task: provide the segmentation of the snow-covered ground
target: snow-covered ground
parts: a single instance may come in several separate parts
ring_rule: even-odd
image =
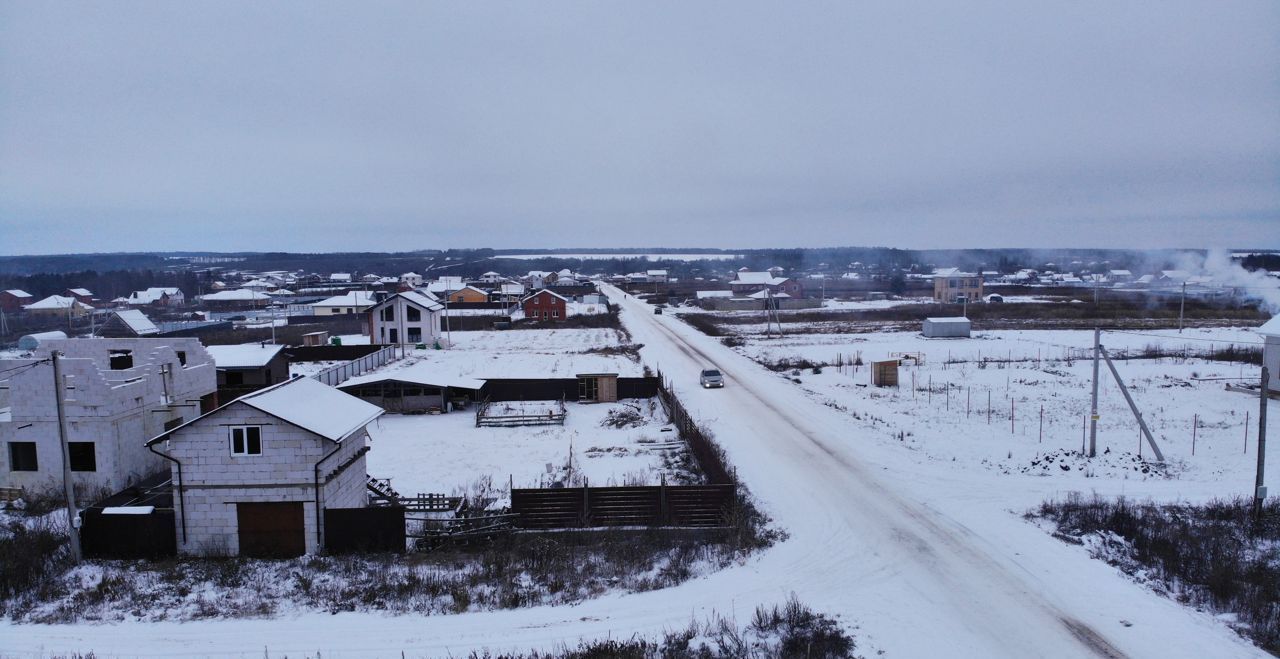
[[[391,479],[392,486],[402,494],[449,493],[474,490],[476,484],[487,481],[504,490],[510,481],[516,488],[545,486],[555,482],[579,482],[584,475],[591,485],[657,484],[664,474],[672,481],[677,473],[663,465],[678,462],[685,446],[665,423],[665,414],[656,399],[637,399],[617,403],[567,404],[566,424],[508,428],[475,426],[475,416],[471,411],[437,415],[384,415],[368,428],[373,442],[366,461],[370,475]],[[618,428],[602,425],[610,411],[637,410],[643,417],[640,425]],[[549,403],[524,403],[547,408]]]
[[[981,469],[996,474],[1053,478],[1058,486],[1089,490],[1104,480],[1170,479],[1186,497],[1192,484],[1204,487],[1203,497],[1246,493],[1256,464],[1258,398],[1226,390],[1225,383],[1257,382],[1260,368],[1236,363],[1176,358],[1117,360],[1116,364],[1165,457],[1167,465],[1153,469],[1138,457],[1152,458],[1149,447],[1140,446],[1137,423],[1105,364],[1100,368],[1098,451],[1105,454],[1091,461],[1066,454],[1080,450],[1090,404],[1092,361],[1081,357],[1092,350],[1092,331],[984,331],[969,339],[926,339],[914,333],[875,333],[855,336],[795,335],[775,339],[751,338],[738,350],[765,364],[800,360],[845,366],[823,368],[821,374],[783,372],[773,377],[801,380],[797,386],[816,400],[843,411],[878,431],[865,436],[901,448],[911,460],[944,462],[959,470]],[[1254,347],[1259,337],[1248,328],[1103,334],[1103,344],[1115,355],[1157,344],[1168,350],[1204,350],[1212,340]],[[871,387],[869,366],[850,365],[858,357],[866,364],[904,354],[922,355],[922,365],[904,359],[897,389]]]
[[[1221,452],[1222,475],[1192,465],[1166,478],[1139,478],[1103,471],[1090,478],[1036,477],[980,467],[980,459],[938,459],[895,440],[888,419],[914,425],[931,438],[949,426],[958,428],[956,444],[998,442],[995,420],[987,431],[962,423],[958,412],[916,402],[908,404],[902,393],[840,388],[839,372],[806,387],[815,376],[802,374],[800,386],[775,374],[670,316],[655,316],[647,305],[610,290],[647,364],[662,366],[692,414],[713,430],[741,478],[790,538],[735,567],[708,574],[674,588],[634,594],[612,594],[576,605],[433,617],[366,614],[307,614],[263,620],[221,620],[187,624],[0,626],[0,649],[26,655],[92,650],[99,655],[259,656],[323,652],[324,656],[456,656],[474,648],[509,649],[547,648],[582,638],[652,636],[714,613],[742,619],[759,603],[775,602],[792,593],[811,606],[859,627],[860,651],[867,655],[989,657],[1264,657],[1209,612],[1194,611],[1150,591],[1088,555],[1086,548],[1061,543],[1020,516],[1044,498],[1075,490],[1169,499],[1235,494],[1249,486]],[[990,388],[996,397],[1002,373],[1014,398],[1014,378],[1061,381],[1033,387],[1044,398],[1060,392],[1062,412],[1075,419],[1079,362],[1056,375],[1025,369],[975,368],[954,383]],[[725,389],[699,390],[698,370],[717,366],[730,380]],[[1157,373],[1146,373],[1153,380],[1141,394],[1149,420],[1159,421]],[[962,351],[959,341],[929,342],[925,365],[936,364],[939,351]],[[917,343],[904,337],[861,349],[890,351]],[[1103,446],[1120,446],[1120,427],[1105,429]],[[1118,417],[1109,391],[1103,419]],[[822,343],[823,361],[844,347]],[[974,340],[1008,354],[1014,345]],[[1133,361],[1119,368],[1132,376],[1139,367]],[[1007,440],[1032,444],[1015,430]],[[1211,406],[1224,414],[1229,403]]]

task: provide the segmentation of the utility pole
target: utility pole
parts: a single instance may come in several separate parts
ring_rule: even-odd
[[[1264,366],[1261,371],[1260,408],[1258,438],[1258,454],[1254,501],[1254,518],[1255,524],[1260,523],[1262,518],[1263,503],[1266,496],[1266,488],[1264,484],[1266,417],[1269,398],[1268,394],[1269,378],[1269,370]]]
[[[1184,281],[1181,288],[1181,296],[1179,318],[1179,333],[1182,333],[1184,325],[1185,298],[1186,290],[1186,282]]]
[[[1098,406],[1099,366],[1101,345],[1100,340],[1100,328],[1094,328],[1094,344],[1092,369],[1093,373],[1091,404],[1090,429],[1090,435],[1088,457],[1096,457],[1096,446],[1097,424],[1099,419]]]
[[[74,494],[74,487],[70,462],[64,399],[65,393],[65,382],[62,374],[61,361],[64,354],[60,351],[53,351],[52,360],[56,405],[63,470],[64,488],[67,507],[67,516],[70,545],[74,562],[79,563],[82,559],[82,555],[78,531],[80,524]]]

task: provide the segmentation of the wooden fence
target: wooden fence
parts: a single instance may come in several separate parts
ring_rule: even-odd
[[[512,489],[511,494],[511,512],[518,515],[514,522],[516,527],[528,529],[579,528],[620,526],[652,526],[717,527],[727,525],[736,501],[736,484],[715,485],[599,487],[548,489]]]
[[[681,437],[686,440],[692,455],[710,484],[730,484],[735,481],[727,465],[721,449],[709,439],[680,401],[674,396],[667,381],[659,375],[658,396]]]
[[[532,412],[522,403],[520,407],[509,411],[505,409],[495,410],[491,402],[487,399],[478,406],[475,415],[475,427],[512,427],[546,425],[564,425],[567,413],[563,398],[557,401],[547,401],[545,413],[540,410]]]

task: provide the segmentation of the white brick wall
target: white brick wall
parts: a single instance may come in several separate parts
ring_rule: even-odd
[[[239,550],[236,510],[236,502],[303,502],[307,553],[315,553],[324,545],[317,534],[314,479],[315,463],[335,448],[339,450],[320,465],[321,507],[340,508],[364,507],[367,475],[363,456],[325,484],[326,476],[367,444],[368,433],[362,429],[339,445],[239,402],[174,433],[161,449],[182,463],[182,496],[175,496],[175,508],[179,519],[178,538],[179,552],[187,554],[237,554]],[[262,454],[255,456],[231,456],[229,428],[238,425],[257,425],[262,427]],[[185,502],[186,537],[184,541],[181,527]],[[179,482],[177,464],[172,467],[175,483]]]
[[[48,358],[54,349],[63,351],[67,358],[61,363],[69,385],[66,410],[69,442],[94,441],[97,471],[73,473],[76,486],[90,490],[105,489],[116,491],[166,468],[162,460],[145,449],[145,442],[163,431],[164,422],[179,418],[189,419],[199,415],[199,398],[217,391],[214,363],[198,340],[190,338],[142,339],[73,339],[44,342],[36,358]],[[0,423],[0,487],[18,487],[33,491],[61,488],[62,460],[58,432],[52,364],[46,363],[14,373],[4,383],[2,407],[11,407],[11,421]],[[12,472],[8,447],[10,441],[36,442],[38,469],[34,472]],[[110,371],[108,351],[114,349],[133,350],[134,368]],[[169,397],[172,404],[165,404],[161,366],[169,366]],[[0,369],[10,368],[33,360],[0,360]],[[185,351],[187,364],[181,365],[176,351]]]

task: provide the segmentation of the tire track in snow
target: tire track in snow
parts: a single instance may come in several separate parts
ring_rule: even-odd
[[[750,374],[726,365],[724,355],[717,358],[654,318],[633,309],[642,303],[633,302],[631,311],[663,335],[674,348],[696,363],[718,368],[733,380],[733,385],[747,392],[763,408],[770,410],[776,419],[785,420],[790,430],[801,435],[827,458],[847,469],[863,487],[871,488],[879,499],[875,507],[888,506],[881,513],[882,522],[888,525],[890,536],[907,557],[959,593],[973,584],[988,579],[998,580],[1001,594],[1013,600],[1009,606],[1030,607],[1040,613],[1044,621],[1054,625],[1069,638],[1077,642],[1078,655],[1118,659],[1127,656],[1088,625],[1063,612],[972,542],[976,539],[966,528],[949,529],[940,524],[940,514],[906,500],[888,488],[844,451],[831,447],[825,438],[808,427],[815,419],[797,416],[793,410],[779,404],[757,388],[753,378],[772,377],[772,373],[753,363],[749,365]],[[999,624],[992,631],[1012,632],[1011,626]],[[895,517],[912,522],[911,527],[895,522]],[[956,571],[956,567],[969,567],[969,576]],[[971,617],[969,609],[956,612],[967,618]],[[949,557],[963,559],[958,566]],[[729,352],[734,358],[747,360],[736,353]],[[807,399],[802,399],[808,404],[817,405]],[[861,501],[875,501],[874,497]],[[1053,635],[1045,634],[1045,641]]]

